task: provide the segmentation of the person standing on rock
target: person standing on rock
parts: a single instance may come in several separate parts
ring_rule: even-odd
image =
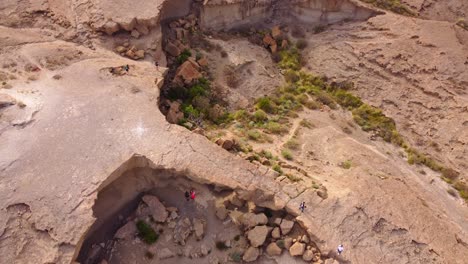
[[[190,192],[190,198],[193,200],[195,200],[196,195],[194,189],[191,189]]]
[[[344,249],[343,245],[340,244],[337,249],[338,255],[341,255],[344,250]]]
[[[185,195],[186,201],[189,201],[190,197],[190,195],[188,191],[185,191]]]
[[[305,204],[304,200],[302,203],[301,201],[299,208],[301,211],[303,213],[306,207]]]
[[[128,64],[124,66],[124,69],[127,73],[129,70],[129,65]]]

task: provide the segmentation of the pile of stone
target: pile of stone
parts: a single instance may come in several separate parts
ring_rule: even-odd
[[[248,242],[248,246],[244,250],[242,259],[246,262],[251,262],[256,261],[265,251],[268,256],[274,257],[281,255],[285,250],[293,257],[300,257],[305,261],[310,263],[319,264],[323,263],[320,251],[311,242],[307,234],[302,231],[297,230],[292,233],[299,234],[294,238],[290,235],[295,226],[295,221],[287,217],[270,219],[263,213],[254,213],[255,205],[251,206],[247,205],[250,210],[246,214],[238,210],[228,210],[227,207],[232,206],[241,207],[246,204],[235,195],[231,195],[215,203],[216,209],[216,214],[219,219],[223,221],[229,216],[234,223],[242,227],[246,238]]]
[[[180,217],[178,213],[178,209],[174,207],[165,207],[156,196],[150,195],[144,195],[135,213],[135,220],[131,220],[124,225],[115,233],[114,238],[118,240],[132,240],[137,239],[137,229],[136,224],[137,220],[143,220],[157,231],[162,229],[171,231],[173,241],[178,245],[185,246],[188,238],[193,234],[197,240],[202,240],[205,234],[206,226],[206,220],[197,218],[191,219],[185,217]],[[161,244],[150,245],[147,251],[161,259],[172,258],[172,257],[185,255],[191,258],[197,258],[206,256],[212,250],[205,245],[201,245],[200,249],[194,249],[189,246],[184,248],[178,247],[175,251],[161,245]]]
[[[263,43],[266,47],[270,49],[272,53],[276,53],[278,50],[278,46],[280,46],[282,50],[288,47],[288,41],[284,38],[283,33],[280,28],[279,26],[276,26],[272,28],[271,33],[265,34],[265,35],[263,39]]]
[[[144,59],[145,55],[145,51],[141,49],[138,49],[134,46],[129,46],[131,45],[127,42],[122,45],[118,46],[115,48],[115,52],[119,53],[122,56],[124,56],[134,60],[137,60]]]

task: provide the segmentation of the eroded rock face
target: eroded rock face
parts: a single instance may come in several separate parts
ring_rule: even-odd
[[[376,12],[361,6],[358,1],[348,0],[337,1],[319,0],[282,1],[268,0],[243,0],[227,1],[211,0],[205,2],[201,14],[201,24],[203,28],[218,29],[227,29],[244,26],[251,24],[262,24],[266,19],[287,20],[293,18],[305,23],[335,23],[344,19],[353,20],[364,20],[376,14]]]

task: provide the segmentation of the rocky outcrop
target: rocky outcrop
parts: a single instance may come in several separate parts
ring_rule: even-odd
[[[165,207],[159,200],[156,196],[149,195],[145,195],[142,199],[148,206],[152,217],[156,222],[165,222],[168,216],[168,214]]]
[[[261,24],[266,20],[274,20],[278,22],[293,18],[305,23],[321,23],[323,24],[334,23],[345,20],[364,20],[376,14],[377,12],[362,6],[359,2],[352,0],[331,1],[325,0],[307,0],[291,1],[257,0],[253,1],[247,0],[223,1],[215,0],[205,1],[201,14],[201,27],[208,29],[227,29],[256,24]]]

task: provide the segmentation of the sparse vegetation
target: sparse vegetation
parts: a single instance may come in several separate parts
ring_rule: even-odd
[[[384,9],[389,10],[396,13],[409,16],[414,16],[416,15],[414,11],[412,11],[409,7],[404,4],[402,4],[400,0],[361,0],[361,1],[372,4],[377,7]]]
[[[256,141],[259,141],[262,137],[262,133],[257,130],[249,130],[248,132],[247,130],[247,135],[249,139]]]
[[[302,38],[298,40],[296,44],[296,47],[301,50],[305,49],[306,48],[308,44],[306,40]]]
[[[138,232],[138,236],[146,243],[148,244],[152,244],[156,242],[158,240],[159,236],[154,230],[151,226],[144,221],[143,220],[139,220],[136,224]]]
[[[294,139],[292,139],[288,140],[285,144],[285,147],[292,150],[298,150],[300,145],[298,141]]]
[[[275,163],[272,167],[273,170],[277,172],[281,175],[283,174],[283,171],[280,165],[276,164]]]
[[[352,165],[352,162],[349,160],[347,160],[345,161],[341,163],[340,162],[340,167],[342,167],[344,169],[350,169]]]
[[[239,252],[236,251],[231,253],[230,252],[229,257],[230,257],[232,261],[237,262],[241,262],[242,260],[242,254]]]
[[[295,175],[291,174],[288,174],[290,173],[284,175],[292,182],[298,182],[302,180],[301,178]]]
[[[456,24],[457,25],[464,29],[465,30],[467,30],[468,32],[468,22],[461,18],[461,19],[458,20]]]
[[[177,63],[180,64],[184,63],[192,54],[191,54],[190,50],[186,49],[176,58]]]
[[[286,159],[289,160],[293,160],[293,156],[291,152],[286,149],[284,149],[281,151],[281,155]]]

